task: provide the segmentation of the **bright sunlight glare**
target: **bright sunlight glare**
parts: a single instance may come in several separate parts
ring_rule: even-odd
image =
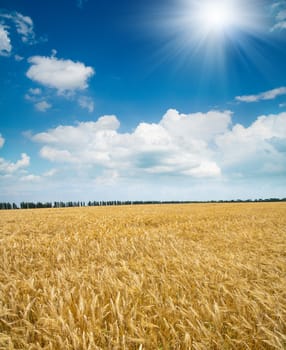
[[[175,3],[173,7],[168,6],[156,9],[154,18],[156,22],[152,28],[160,29],[162,33],[167,39],[160,52],[162,61],[174,57],[180,57],[177,64],[187,63],[191,57],[195,56],[200,57],[202,66],[205,72],[207,69],[222,73],[226,69],[230,55],[235,55],[244,61],[252,57],[256,57],[254,64],[258,64],[257,57],[260,57],[256,46],[252,44],[256,38],[260,40],[268,29],[268,20],[265,10],[267,6],[262,4],[262,0],[169,0]]]
[[[238,24],[241,20],[240,13],[232,1],[222,0],[218,1],[210,0],[208,1],[201,1],[196,9],[196,12],[194,16],[197,24],[203,28],[209,33],[214,32],[212,33],[225,32],[226,30],[230,30]]]
[[[205,24],[211,28],[217,30],[221,30],[231,25],[232,21],[232,16],[231,9],[227,8],[229,7],[225,5],[225,3],[221,4],[208,3],[204,4],[203,4],[201,9],[200,18],[204,24]]]

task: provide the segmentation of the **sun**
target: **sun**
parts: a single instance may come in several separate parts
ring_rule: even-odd
[[[208,2],[204,4],[203,3],[199,11],[198,18],[202,21],[202,25],[203,24],[210,29],[217,30],[223,30],[232,24],[233,20],[233,18],[232,9],[225,3],[218,3]]]
[[[197,26],[201,28],[209,34],[217,34],[232,30],[241,20],[240,13],[234,3],[230,0],[209,0],[205,1],[201,0],[197,6],[192,15],[193,19],[196,23]]]
[[[264,40],[268,40],[265,34],[269,32],[269,20],[266,10],[269,7],[261,0],[170,0],[163,2],[169,4],[155,6],[154,11],[148,22],[152,36],[156,31],[164,40],[158,54],[160,62],[172,59],[176,59],[178,67],[184,65],[190,65],[194,62],[199,62],[199,65],[204,73],[203,76],[208,76],[207,72],[213,72],[222,76],[226,82],[227,78],[224,74],[234,58],[246,65],[248,61],[252,64],[258,64],[258,58],[265,59],[258,50],[260,49],[258,44]]]

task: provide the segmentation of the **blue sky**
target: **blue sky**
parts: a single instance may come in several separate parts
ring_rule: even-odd
[[[242,0],[214,0],[116,1],[78,0],[44,1],[1,0],[0,5],[0,201],[42,200],[151,200],[199,200],[251,198],[286,197],[286,1]]]

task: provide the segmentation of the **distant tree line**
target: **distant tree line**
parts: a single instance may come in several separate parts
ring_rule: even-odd
[[[286,202],[286,198],[270,198],[268,199],[253,199],[243,200],[239,199],[235,200],[199,201],[91,201],[87,202],[81,201],[72,202],[74,201],[65,202],[59,201],[61,202],[21,202],[19,206],[15,203],[4,202],[0,202],[0,210],[32,209],[41,208],[59,208],[82,207],[105,206],[139,205],[158,204],[184,204],[207,203],[239,203],[272,202]]]

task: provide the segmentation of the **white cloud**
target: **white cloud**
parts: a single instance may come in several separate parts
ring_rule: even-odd
[[[8,31],[7,30],[4,26],[0,24],[0,56],[9,56],[12,50],[11,40],[10,40]]]
[[[23,60],[25,58],[21,56],[16,54],[14,57],[17,62],[19,62]]]
[[[9,23],[14,25],[18,34],[23,42],[27,44],[31,44],[35,43],[35,37],[33,21],[32,20],[29,16],[25,16],[18,12],[7,12],[4,11],[0,12],[0,17],[5,23],[9,22]]]
[[[176,110],[170,109],[163,117],[160,123],[168,132],[172,134],[176,137],[178,141],[183,142],[187,142],[191,139],[198,139],[202,141],[206,142],[212,139],[217,135],[223,133],[228,127],[231,123],[231,118],[232,112],[230,111],[218,112],[220,111],[212,111],[205,113],[196,113],[188,115],[184,114],[180,114]]]
[[[50,88],[54,88],[58,90],[59,93],[72,92],[76,90],[85,90],[88,86],[88,79],[94,75],[94,71],[92,67],[85,66],[83,63],[70,60],[59,59],[53,56],[49,57],[39,56],[33,56],[28,59],[28,61],[31,65],[26,74],[28,78]]]
[[[76,163],[76,160],[69,151],[65,150],[60,150],[47,146],[45,146],[41,149],[40,154],[43,158],[44,158],[49,160],[53,162],[66,163]]]
[[[233,129],[218,137],[216,141],[221,158],[220,163],[224,169],[230,169],[245,175],[261,175],[272,171],[285,174],[286,168],[286,113],[281,113],[276,115],[261,116],[251,125],[247,128],[238,124],[233,127]]]
[[[15,162],[12,162],[3,158],[0,158],[0,178],[3,179],[8,179],[13,178],[14,175],[20,174],[26,171],[25,168],[27,168],[30,164],[30,158],[26,153],[22,153],[20,159]],[[5,142],[5,140],[0,133],[0,148],[2,148]]]
[[[36,96],[30,95],[27,93],[27,95],[26,93],[24,97],[25,99],[26,100],[31,102],[35,102],[37,99],[34,97]]]
[[[189,175],[195,177],[201,178],[206,177],[204,178],[211,177],[216,177],[221,175],[221,170],[215,162],[202,162],[199,166],[188,171],[182,173],[186,174],[184,175]]]
[[[42,92],[40,88],[30,88],[29,91],[30,94],[33,95],[40,95]]]
[[[0,173],[5,175],[6,174],[12,174],[21,169],[24,168],[28,167],[30,164],[30,158],[27,154],[23,153],[21,155],[21,159],[14,163],[6,160],[2,158],[0,158]]]
[[[3,138],[1,134],[0,135],[0,148],[2,148],[5,142],[5,139]]]
[[[27,173],[29,174],[22,175],[19,177],[18,177],[20,181],[28,183],[40,183],[42,180],[46,182],[47,181],[55,175],[58,171],[57,169],[52,169],[48,171],[41,174],[42,175],[31,174]]]
[[[71,148],[72,146],[77,147],[81,144],[88,144],[93,142],[94,135],[100,132],[104,133],[105,132],[115,131],[119,128],[120,124],[115,116],[104,116],[99,118],[97,122],[84,122],[80,123],[76,126],[58,126],[57,128],[49,130],[46,132],[40,133],[33,136],[32,139],[37,142],[55,145]]]
[[[93,166],[123,174],[129,173],[166,174],[186,175],[196,177],[215,177],[220,176],[221,172],[213,156],[213,151],[210,146],[216,136],[226,132],[231,122],[231,111],[222,112],[212,111],[205,114],[201,113],[187,115],[179,113],[175,110],[169,110],[158,124],[140,123],[132,133],[123,133],[117,132],[120,124],[116,116],[103,116],[96,122],[80,123],[76,126],[61,126],[43,133],[32,136],[33,140],[44,144],[40,152],[42,157],[53,162],[66,163],[85,166]]]
[[[13,17],[12,18],[16,25],[16,28],[18,33],[21,37],[23,42],[26,43],[31,43],[35,40],[35,36],[33,28],[33,22],[31,18],[27,16],[25,16],[17,12],[13,15]]]
[[[271,31],[279,30],[283,30],[286,29],[286,4],[284,0],[279,0],[281,1],[276,2],[272,8],[273,12],[273,14],[275,17],[275,22],[272,28],[271,27]]]
[[[58,170],[53,168],[53,169],[50,170],[44,173],[43,174],[44,177],[53,177],[58,171]]]
[[[278,19],[276,20],[285,20],[286,18],[286,9],[279,11],[276,18]]]
[[[78,101],[80,107],[87,110],[90,114],[91,113],[94,111],[94,103],[92,99],[88,97],[83,96],[79,98]]]
[[[277,23],[273,28],[273,30],[282,30],[286,29],[286,21],[281,21]]]
[[[250,95],[238,96],[236,98],[237,101],[250,103],[253,102],[257,102],[263,100],[271,100],[277,98],[277,97],[282,95],[286,95],[286,87],[282,87],[274,89],[265,92],[254,95]]]
[[[41,112],[45,112],[52,107],[52,105],[45,101],[42,101],[35,104],[36,111],[37,110]]]
[[[131,179],[146,177],[177,176],[187,178],[212,178],[231,177],[239,175],[243,177],[254,176],[260,177],[269,174],[285,174],[286,168],[286,113],[259,117],[253,124],[246,128],[238,124],[233,126],[231,122],[231,111],[222,112],[212,111],[205,113],[181,114],[175,110],[169,110],[158,123],[140,123],[133,132],[123,133],[119,132],[120,122],[115,116],[103,116],[96,121],[84,122],[74,126],[62,126],[30,136],[32,140],[43,145],[40,151],[41,157],[50,161],[88,173],[93,174],[101,182],[106,173],[112,177],[112,182],[117,181],[121,178]]]
[[[102,174],[102,175],[96,177],[95,183],[96,185],[105,186],[110,186],[116,184],[116,182],[119,176],[118,172],[114,170],[105,170]]]
[[[19,179],[22,181],[29,182],[37,182],[41,180],[41,176],[36,175],[32,174],[27,175],[23,176]]]
[[[40,97],[41,99],[40,95],[42,94],[42,90],[39,88],[31,88],[28,90],[28,94],[27,92],[24,97],[28,101],[36,103],[40,103],[41,102]],[[36,107],[37,109],[37,106]]]
[[[51,57],[55,57],[57,54],[57,50],[56,49],[52,49]]]

